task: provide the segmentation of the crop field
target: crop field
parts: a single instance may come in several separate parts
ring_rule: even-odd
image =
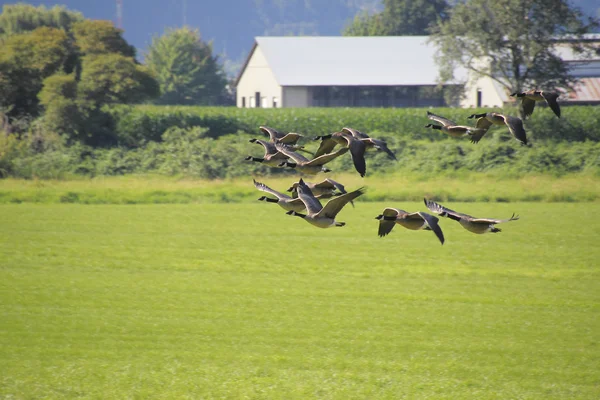
[[[431,232],[406,230],[398,225],[387,238],[378,238],[376,216],[385,206],[424,211],[422,202],[392,201],[379,202],[357,200],[355,209],[348,205],[337,217],[348,224],[342,228],[318,229],[297,218],[288,216],[275,204],[246,201],[223,204],[0,204],[0,398],[21,399],[197,398],[250,399],[600,399],[600,203],[444,202],[448,207],[478,216],[506,218],[516,211],[522,219],[500,225],[501,234],[472,235],[452,220],[441,220],[447,243],[442,246]]]

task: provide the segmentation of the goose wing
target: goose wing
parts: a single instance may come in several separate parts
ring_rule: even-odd
[[[379,224],[378,233],[379,237],[383,237],[389,234],[396,224],[396,220],[386,220],[382,218],[379,220]],[[396,218],[400,215],[406,212],[392,208],[385,208],[382,214],[385,217],[392,217]]]
[[[435,121],[442,124],[444,126],[456,126],[455,122],[446,118],[427,111],[427,117],[431,120]]]
[[[303,137],[303,135],[296,133],[291,132],[279,138],[278,142],[280,143],[293,145],[297,143],[299,139]]]
[[[471,220],[471,221],[475,223],[479,223],[494,224],[503,223],[519,219],[519,216],[514,214],[509,218],[507,219],[500,219],[480,218],[475,218]]]
[[[347,193],[344,186],[340,183],[329,178],[327,178],[320,182],[316,184],[315,183],[315,187],[324,188],[335,189],[339,190],[342,194]]]
[[[286,159],[289,157],[279,152],[274,143],[258,139],[255,139],[253,142],[263,146],[265,153],[263,157],[271,156],[272,159]]]
[[[347,148],[341,148],[335,152],[325,154],[306,162],[305,165],[310,166],[316,166],[323,165],[332,160],[345,153],[350,149]]]
[[[439,219],[436,217],[427,213],[423,212],[418,212],[417,214],[424,220],[437,237],[443,246],[445,239],[443,233],[440,226],[439,225]]]
[[[536,102],[535,100],[527,98],[528,97],[523,97],[521,106],[522,106],[524,117],[529,117],[533,112],[535,108]]]
[[[469,215],[457,212],[453,210],[447,208],[431,200],[424,199],[424,202],[427,208],[431,211],[444,217],[447,217],[454,220],[459,221],[464,218],[469,219],[474,218]]]
[[[372,138],[369,138],[361,140],[367,143],[371,143],[377,150],[383,151],[392,159],[396,161],[397,161],[397,159],[395,155],[388,147],[386,142],[382,140]]]
[[[560,105],[559,107],[558,100],[557,102],[559,96],[558,93],[552,92],[547,92],[543,91],[542,90],[541,95],[545,100],[548,105],[552,110],[555,114],[556,116],[560,118],[561,114]]]
[[[525,130],[523,125],[523,121],[520,118],[511,116],[500,115],[503,119],[513,137],[520,142],[525,145],[527,144],[527,139]]]
[[[369,135],[352,128],[344,127],[343,129],[342,127],[342,132],[348,133],[354,137],[360,139],[366,139],[370,138]]]
[[[293,159],[296,163],[305,163],[309,161],[307,158],[296,152],[292,150],[285,145],[281,144],[275,144],[275,148],[281,153],[282,153],[286,156]]]
[[[315,214],[320,212],[323,208],[319,200],[315,197],[310,189],[302,179],[300,179],[297,189],[298,194],[298,198],[303,202],[309,214]]]
[[[264,192],[269,193],[275,196],[279,199],[291,199],[289,196],[279,192],[271,188],[264,184],[253,179],[254,185],[257,189]]]
[[[355,199],[365,193],[365,189],[363,187],[352,192],[343,194],[329,201],[318,214],[325,217],[334,218],[345,205],[349,202]]]
[[[323,139],[320,144],[318,149],[317,150],[314,154],[315,158],[320,156],[331,152],[335,147],[337,143],[331,138],[327,138],[329,139]]]
[[[285,135],[275,129],[265,126],[259,126],[260,131],[264,133],[265,135],[269,136],[271,142],[278,142],[276,141]]]
[[[366,145],[363,141],[359,140],[351,140],[350,143],[349,148],[355,169],[359,173],[361,177],[364,177],[366,173],[366,163],[364,155],[366,150]]]

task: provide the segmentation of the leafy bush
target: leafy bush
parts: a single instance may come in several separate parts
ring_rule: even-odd
[[[109,111],[115,120],[115,134],[123,141],[136,145],[140,145],[148,141],[160,141],[163,133],[172,126],[183,128],[202,126],[208,129],[207,136],[214,138],[240,131],[255,135],[261,135],[258,129],[259,125],[267,125],[282,131],[302,133],[308,137],[334,132],[346,126],[361,130],[368,133],[381,132],[408,140],[447,141],[448,136],[438,131],[433,131],[423,127],[429,122],[424,108],[309,108],[287,109],[263,109],[181,106],[160,106],[143,105],[139,106],[115,106]],[[600,114],[594,106],[579,106],[575,107],[563,107],[563,115],[561,119],[556,118],[547,107],[537,107],[532,117],[525,121],[525,127],[533,142],[544,140],[577,141],[600,141]],[[463,124],[474,124],[466,118],[471,114],[488,111],[481,109],[440,108],[432,111]],[[502,111],[510,115],[518,115],[517,109],[508,108]],[[493,131],[502,131],[508,136],[507,128],[493,127]]]

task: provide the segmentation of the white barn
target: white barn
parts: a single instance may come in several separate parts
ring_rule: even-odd
[[[445,104],[442,92],[436,89],[438,72],[434,60],[436,50],[434,45],[427,43],[428,36],[406,36],[402,37],[257,37],[250,53],[236,80],[237,94],[237,107],[280,107],[347,106],[396,107],[441,106]],[[458,79],[466,77],[459,72]]]
[[[490,78],[473,78],[463,68],[455,71],[456,81],[446,85],[440,91],[438,83],[438,68],[435,60],[437,49],[433,43],[428,43],[428,36],[352,37],[341,37],[306,36],[302,37],[256,37],[255,42],[236,80],[236,105],[243,108],[318,107],[424,107],[449,105],[467,107],[499,107],[513,100],[502,86]],[[600,57],[582,60],[566,46],[559,46],[557,50],[561,56],[571,64],[574,75],[581,79],[581,83],[574,92],[561,97],[561,101],[588,104],[600,104]],[[443,94],[447,86],[464,84],[464,97],[460,104],[447,104]],[[595,42],[600,39],[600,35],[591,35],[588,39]]]

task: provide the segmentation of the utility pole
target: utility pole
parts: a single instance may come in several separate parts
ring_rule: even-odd
[[[116,17],[117,21],[116,21],[118,29],[122,29],[122,0],[116,0]]]

